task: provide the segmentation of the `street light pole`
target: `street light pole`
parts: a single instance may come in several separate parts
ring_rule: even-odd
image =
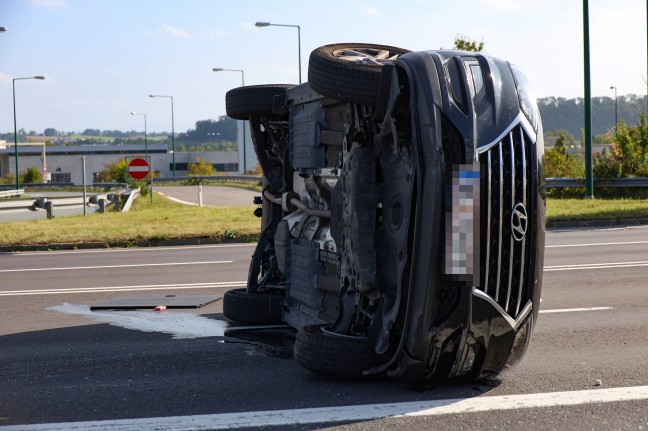
[[[171,102],[171,108],[172,130],[172,153],[173,177],[177,176],[176,175],[175,149],[174,132],[174,117],[173,100],[173,96],[163,95],[149,95],[150,98],[161,97],[165,98],[169,98]]]
[[[583,0],[583,30],[584,52],[584,119],[585,171],[586,199],[594,199],[593,175],[592,154],[592,135],[591,131],[592,127],[591,106],[590,55],[589,20],[589,7],[588,0]]]
[[[243,125],[243,175],[247,174],[247,166],[246,145],[246,130],[247,128],[245,119],[242,121]],[[240,72],[242,80],[242,86],[245,86],[244,71],[240,69],[213,68],[214,72],[226,71],[233,72]]]
[[[13,97],[14,131],[14,142],[16,173],[16,190],[20,189],[19,165],[18,146],[17,132],[16,109],[15,82],[15,81],[19,80],[23,80],[34,79],[42,80],[46,79],[45,76],[39,76],[16,78],[14,78],[12,83],[13,91]]]
[[[618,134],[618,104],[617,87],[615,86],[610,86],[610,89],[613,89],[615,94],[615,136],[619,135]]]
[[[290,27],[297,28],[298,38],[298,56],[299,84],[303,83],[302,82],[301,61],[301,53],[300,30],[300,25],[277,24],[266,22],[256,22],[254,26],[261,27],[273,26],[286,27]]]
[[[147,137],[147,121],[146,114],[133,111],[129,114],[134,115],[140,115],[144,117],[144,135],[145,151],[145,155],[148,156]]]

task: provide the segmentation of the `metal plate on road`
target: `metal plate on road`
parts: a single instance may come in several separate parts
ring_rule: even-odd
[[[89,307],[93,310],[154,309],[159,306],[163,306],[168,309],[181,308],[200,308],[221,298],[220,296],[206,295],[169,295],[165,296],[152,296],[124,297],[112,299]]]

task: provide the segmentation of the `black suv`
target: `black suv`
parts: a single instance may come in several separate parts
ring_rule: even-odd
[[[247,288],[227,291],[222,308],[227,319],[254,324],[284,322],[297,329],[293,356],[299,364],[313,371],[345,376],[358,376],[385,373],[397,380],[418,382],[459,377],[478,378],[498,373],[524,356],[539,309],[544,253],[545,200],[542,128],[535,98],[526,76],[514,65],[479,53],[447,50],[416,52],[374,44],[333,44],[312,51],[309,62],[309,82],[301,85],[263,85],[234,88],[225,95],[228,116],[249,121],[255,149],[263,174],[263,193],[260,210],[262,232],[250,264]]]

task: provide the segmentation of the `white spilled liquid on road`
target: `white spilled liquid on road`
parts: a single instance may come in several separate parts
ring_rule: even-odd
[[[228,322],[209,318],[195,314],[172,311],[134,311],[130,310],[118,311],[109,311],[103,310],[91,311],[89,306],[83,305],[65,304],[48,308],[48,310],[71,315],[77,315],[122,328],[147,332],[157,332],[171,334],[174,339],[188,339],[206,337],[223,337],[225,330],[228,326]]]

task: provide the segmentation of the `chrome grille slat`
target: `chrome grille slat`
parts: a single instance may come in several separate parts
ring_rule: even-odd
[[[491,246],[491,237],[492,210],[490,205],[487,205],[486,235],[486,255],[485,262],[490,262]],[[487,202],[492,202],[492,166],[491,153],[490,150],[487,154]],[[485,274],[483,286],[483,291],[488,294],[489,292],[489,284],[490,266],[488,263],[485,267]]]
[[[519,133],[522,168],[522,192],[523,190],[522,201],[523,205],[527,208],[527,173],[526,146],[527,142],[521,128]],[[524,288],[525,272],[525,265],[524,265],[526,254],[526,236],[521,243],[521,261],[519,277],[518,296],[514,315],[517,316],[520,309],[522,298],[522,293]]]
[[[495,299],[497,302],[499,299],[499,294],[501,282],[501,274],[502,264],[501,260],[502,256],[502,228],[504,192],[503,189],[504,184],[503,159],[503,154],[502,145],[497,145],[498,151],[499,183],[499,206],[498,229],[498,245],[497,268],[496,288]]]
[[[515,149],[513,139],[513,132],[511,132],[508,137],[510,156],[510,179],[511,209],[516,205],[516,192],[515,181],[516,177],[515,160]],[[513,261],[514,253],[512,252],[514,248],[514,240],[511,234],[509,249],[509,260],[508,262],[509,266],[507,272],[508,273],[507,290],[504,309],[508,312],[510,303],[513,278]],[[503,218],[501,222],[504,222]]]

